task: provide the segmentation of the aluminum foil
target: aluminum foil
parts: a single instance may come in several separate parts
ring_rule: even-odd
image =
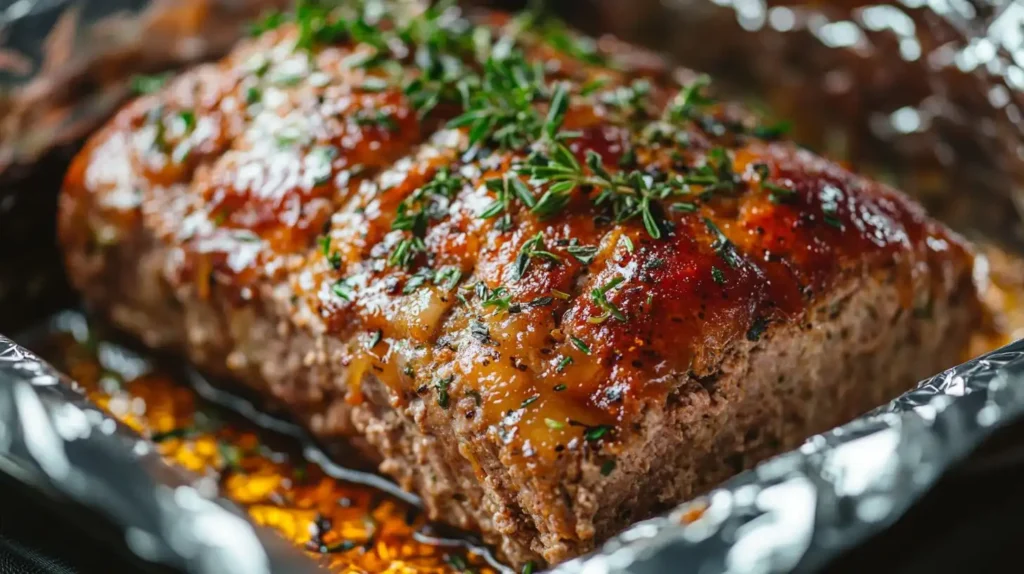
[[[768,92],[773,85],[779,88],[768,103],[800,113],[813,112],[803,126],[818,126],[837,113],[865,137],[839,145],[853,156],[890,156],[957,182],[938,195],[926,184],[915,190],[930,209],[947,210],[950,221],[1019,249],[1022,244],[1019,183],[1024,179],[1024,2],[1009,0],[905,0],[887,3],[737,0],[567,0],[559,4],[567,17],[596,30],[611,30],[675,54],[681,62]],[[890,404],[731,479],[716,490],[661,517],[634,525],[593,554],[556,567],[557,573],[737,572],[814,571],[893,523],[946,472],[1002,426],[1020,417],[1024,408],[1024,342],[1017,342],[932,378]],[[314,564],[274,535],[252,525],[233,504],[216,496],[199,478],[166,466],[141,438],[94,407],[73,390],[73,383],[0,335],[0,471],[24,483],[99,512],[124,531],[127,544],[141,556],[185,572],[305,572]],[[22,0],[0,4],[0,174],[4,180],[87,134],[127,95],[127,77],[213,56],[227,48],[241,32],[241,23],[279,0]],[[56,252],[12,249],[16,223],[36,232],[52,225],[46,202],[32,201],[57,190],[21,184],[0,187],[0,326],[13,312],[36,308],[4,293],[34,285],[39,262],[57,262]],[[804,132],[797,135],[832,146],[827,132]],[[48,270],[38,282],[60,281]]]
[[[314,563],[273,532],[253,525],[236,505],[217,496],[217,483],[208,478],[201,478],[164,463],[152,444],[89,402],[74,390],[74,383],[27,350],[0,335],[0,471],[57,499],[76,503],[112,522],[123,534],[126,547],[146,561],[197,574],[268,574],[282,572],[299,574],[318,571]]]
[[[774,458],[726,482],[719,488],[660,517],[635,524],[591,555],[560,565],[554,573],[664,573],[672,565],[685,565],[685,572],[745,574],[818,570],[845,551],[891,525],[947,471],[1001,427],[1024,414],[1024,341],[1019,341],[923,381],[914,390],[844,426],[807,440],[799,449]],[[32,487],[82,505],[112,521],[124,535],[127,547],[144,559],[172,566],[183,572],[256,574],[316,572],[315,564],[272,532],[251,524],[237,505],[218,497],[216,483],[165,464],[150,444],[76,393],[73,382],[28,351],[0,335],[0,470]]]

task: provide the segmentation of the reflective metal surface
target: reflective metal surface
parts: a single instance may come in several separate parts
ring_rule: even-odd
[[[166,465],[152,445],[85,400],[73,387],[74,383],[23,348],[0,335],[0,471],[32,487],[92,509],[121,527],[127,547],[143,559],[197,574],[295,572],[316,572],[313,562],[272,533],[252,525],[235,505],[217,496],[217,485]]]

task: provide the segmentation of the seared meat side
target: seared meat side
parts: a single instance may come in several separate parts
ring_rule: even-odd
[[[222,61],[192,69],[126,106],[84,149],[68,173],[60,207],[60,234],[71,278],[94,309],[154,347],[177,350],[207,372],[234,379],[287,406],[320,437],[350,441],[380,461],[380,470],[422,497],[431,517],[481,532],[511,563],[558,562],[587,551],[629,523],[709,488],[734,473],[891,398],[926,376],[959,361],[979,316],[969,247],[901,194],[796,147],[737,106],[709,100],[703,78],[607,38],[591,43],[549,21],[398,3],[352,2],[330,12],[313,8],[243,43]]]

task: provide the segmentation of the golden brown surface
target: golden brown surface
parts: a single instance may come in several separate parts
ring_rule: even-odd
[[[586,186],[576,188],[563,211],[545,220],[512,202],[513,230],[500,231],[500,219],[479,216],[496,198],[484,182],[501,178],[523,153],[499,151],[483,160],[459,161],[466,132],[436,132],[443,108],[422,122],[398,88],[364,88],[375,72],[344,65],[368,50],[362,44],[319,47],[311,55],[291,49],[296,30],[287,24],[241,46],[223,62],[184,74],[166,89],[130,104],[82,153],[66,180],[63,240],[118,241],[109,218],[137,219],[150,203],[162,211],[162,239],[178,246],[167,275],[174,285],[193,287],[201,296],[234,297],[242,304],[261,294],[260,284],[287,282],[297,295],[292,301],[296,322],[354,341],[344,361],[354,364],[347,400],[360,401],[358,382],[366,369],[374,369],[402,401],[411,395],[437,393],[436,384],[453,376],[446,395],[479,400],[484,424],[511,439],[513,452],[549,457],[594,427],[626,425],[653,393],[665,393],[664,380],[682,373],[709,374],[730,340],[799,317],[820,295],[846,279],[892,266],[908,307],[921,307],[950,288],[972,261],[959,241],[902,196],[880,185],[866,182],[787,143],[764,142],[725,126],[745,119],[716,104],[708,107],[705,121],[720,121],[722,134],[700,122],[684,122],[674,137],[687,143],[638,143],[637,127],[611,97],[651,70],[622,72],[572,60],[546,46],[530,46],[531,57],[548,64],[575,91],[600,78],[606,85],[594,94],[574,96],[563,128],[583,133],[568,144],[582,165],[589,149],[613,172],[630,149],[637,168],[653,177],[677,177],[707,165],[730,173],[728,191],[702,199],[706,186],[694,185],[660,203],[664,237],[652,239],[638,216],[612,226]],[[441,173],[462,174],[451,198],[426,197],[443,211],[426,222],[422,249],[405,268],[388,261],[408,232],[394,230],[397,208]],[[664,74],[652,76],[649,116],[658,117],[679,90]],[[516,262],[526,243],[540,234],[549,257],[534,257],[519,280]],[[576,245],[596,250],[586,265],[569,253]],[[765,182],[788,190],[786,202],[775,202]],[[108,226],[88,227],[98,206]],[[260,89],[263,104],[246,104],[251,89]],[[456,282],[422,280],[449,271]],[[605,307],[593,293],[608,286]]]

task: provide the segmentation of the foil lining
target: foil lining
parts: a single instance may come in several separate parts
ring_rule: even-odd
[[[672,565],[685,565],[685,572],[759,574],[818,570],[845,551],[891,525],[949,469],[1000,428],[1024,413],[1024,341],[1018,341],[921,382],[914,390],[848,424],[807,440],[800,448],[767,461],[665,515],[633,525],[592,554],[555,567],[555,574],[643,574],[665,572]],[[236,504],[217,496],[217,484],[165,464],[150,443],[84,399],[74,388],[73,382],[27,350],[0,335],[0,471],[51,496],[74,501],[106,517],[124,534],[127,547],[144,559],[194,574],[234,573],[243,574],[319,572],[316,564],[271,531],[251,524]]]
[[[152,444],[92,404],[74,390],[74,383],[30,352],[0,334],[0,471],[27,485],[59,499],[76,503],[112,522],[123,534],[126,547],[145,561],[170,566],[178,571],[199,574],[256,574],[317,572],[316,565],[275,533],[253,525],[236,505],[218,496],[217,482],[199,478],[164,463]]]

